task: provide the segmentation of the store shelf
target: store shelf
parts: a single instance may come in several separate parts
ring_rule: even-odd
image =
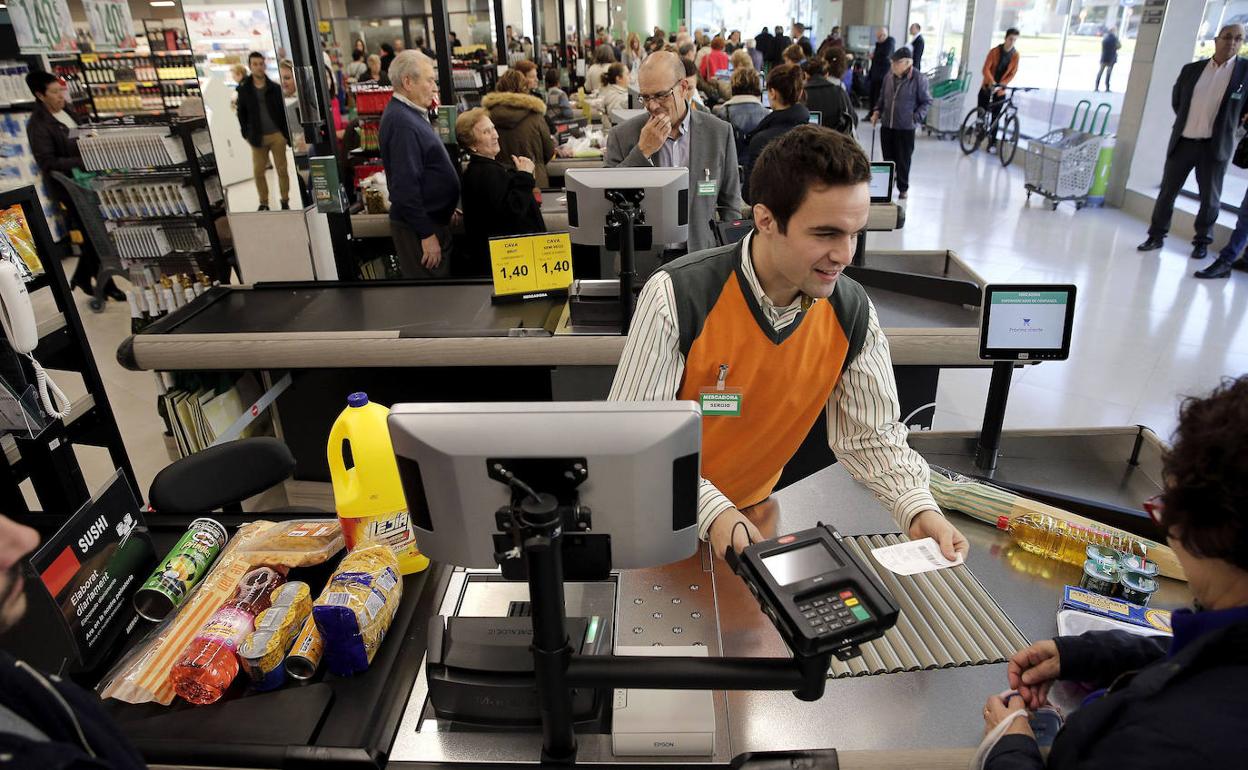
[[[163,109],[161,110],[138,111],[128,112],[97,112],[95,116],[99,119],[110,119],[130,117],[164,117],[168,114]]]
[[[130,217],[106,218],[105,221],[119,226],[165,224],[188,224],[201,225],[206,224],[208,220],[200,213],[175,215],[136,216]]]
[[[144,169],[116,170],[95,173],[97,178],[107,180],[138,180],[168,177],[178,177],[185,176],[190,173],[190,168],[186,165],[179,166]],[[201,165],[200,170],[203,175],[217,174],[216,165],[208,166]]]

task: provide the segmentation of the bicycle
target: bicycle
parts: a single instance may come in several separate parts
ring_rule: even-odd
[[[959,131],[959,144],[964,154],[970,155],[977,151],[984,140],[989,139],[989,152],[994,142],[998,149],[998,157],[1003,167],[1008,167],[1016,155],[1020,133],[1020,125],[1017,115],[1018,109],[1013,99],[1016,93],[1038,90],[1034,87],[993,86],[994,90],[1001,88],[1007,94],[991,101],[987,108],[975,107],[967,114]],[[995,112],[995,116],[989,122],[986,117]]]

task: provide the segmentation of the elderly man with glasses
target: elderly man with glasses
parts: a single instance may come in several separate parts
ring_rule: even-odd
[[[1223,177],[1235,146],[1235,131],[1242,119],[1248,99],[1248,61],[1237,55],[1244,42],[1245,28],[1239,24],[1228,24],[1219,31],[1212,57],[1185,65],[1180,71],[1172,92],[1172,105],[1176,115],[1167,149],[1162,181],[1153,211],[1147,239],[1137,247],[1140,252],[1161,249],[1170,227],[1175,200],[1187,177],[1194,168],[1201,206],[1195,220],[1192,259],[1206,259],[1214,225],[1218,216]]]
[[[699,251],[715,245],[710,222],[713,218],[736,219],[745,206],[741,196],[737,153],[730,124],[706,112],[689,108],[692,90],[685,79],[683,65],[677,56],[669,52],[657,52],[646,59],[640,67],[638,81],[642,103],[648,114],[633,118],[612,128],[608,140],[606,167],[685,167],[689,174],[689,234],[687,244],[669,244],[668,260],[683,251]]]

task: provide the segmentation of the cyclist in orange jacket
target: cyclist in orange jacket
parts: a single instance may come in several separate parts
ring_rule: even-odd
[[[982,70],[983,82],[978,95],[978,104],[981,110],[990,110],[991,118],[985,116],[984,124],[989,124],[998,118],[1001,108],[1001,100],[1005,93],[1004,87],[1010,83],[1017,73],[1019,64],[1019,52],[1014,48],[1020,33],[1017,28],[1008,28],[1003,43],[991,49],[987,56]],[[990,149],[995,145],[995,136],[990,135],[988,147]]]

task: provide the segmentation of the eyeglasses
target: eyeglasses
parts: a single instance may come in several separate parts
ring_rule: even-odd
[[[654,94],[639,94],[641,104],[644,106],[652,102],[658,103],[664,101],[674,93],[675,89],[679,86],[682,81],[678,80],[672,87],[662,92]]]
[[[1158,526],[1162,526],[1161,520],[1164,510],[1163,496],[1159,494],[1150,498],[1144,502],[1142,507],[1149,515],[1153,523]]]
[[[1232,42],[1243,43],[1245,39],[1244,35],[1224,35],[1219,35],[1217,39],[1223,41]]]

